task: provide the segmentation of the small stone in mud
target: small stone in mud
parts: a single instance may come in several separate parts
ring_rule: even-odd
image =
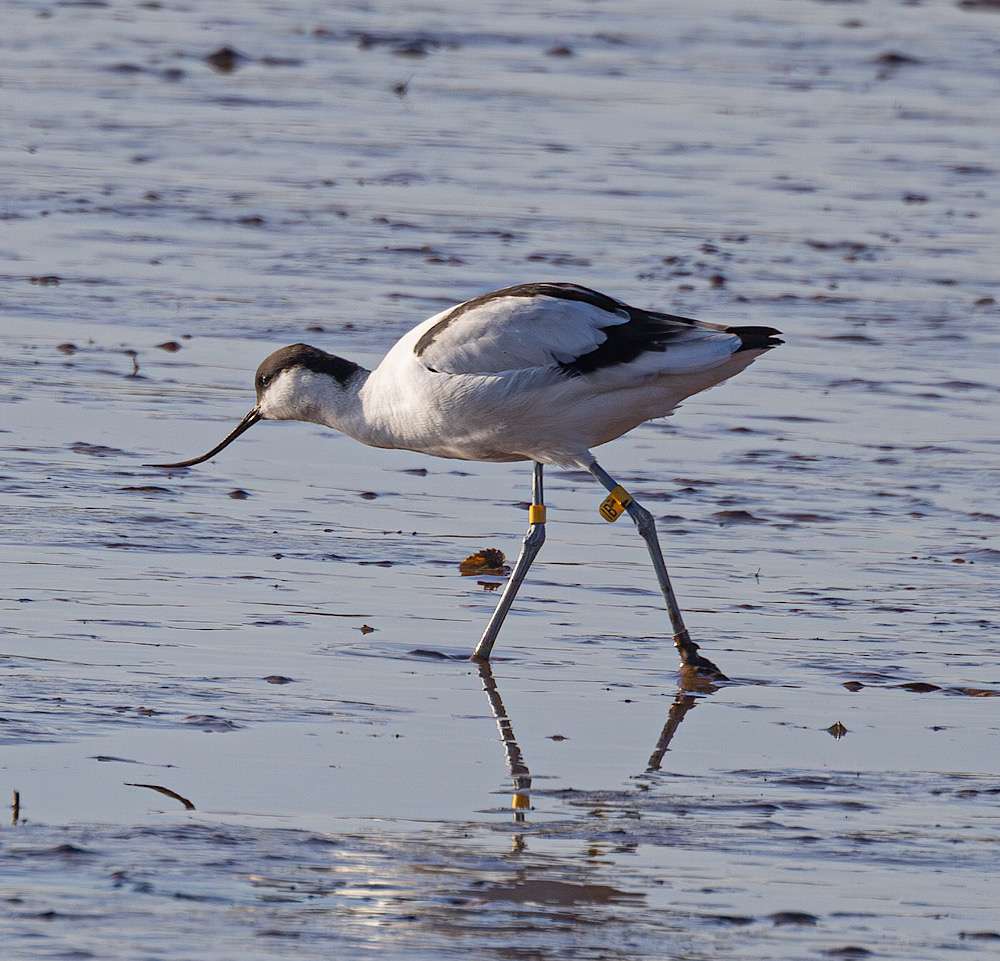
[[[369,634],[375,631],[376,629],[367,624],[362,624],[359,629],[363,635]]]
[[[248,492],[242,489],[235,489],[231,491],[226,495],[232,499],[241,500],[248,499],[250,496]]]
[[[401,81],[393,84],[391,88],[392,92],[397,96],[403,98],[408,94],[409,81]]]
[[[960,932],[960,939],[980,940],[987,941],[1000,941],[1000,932],[983,930],[985,931]]]
[[[572,48],[567,45],[555,45],[547,50],[546,55],[554,57],[570,57],[574,56],[574,52]]]
[[[565,736],[560,734],[549,735],[547,738],[556,742],[561,742],[569,739]]]
[[[377,498],[378,494],[374,492],[370,491],[359,492],[359,496],[363,499],[369,500],[373,500]]]
[[[225,732],[239,729],[240,725],[230,720],[214,715],[190,715],[183,718],[182,722],[198,728],[206,733],[221,732]]]
[[[429,52],[429,48],[427,43],[418,39],[414,39],[397,45],[393,49],[393,53],[397,56],[415,58],[422,58],[427,56]]]
[[[705,919],[720,924],[736,926],[744,926],[752,924],[755,919],[751,916],[718,914],[716,915],[704,915]]]
[[[851,945],[837,948],[826,949],[822,953],[830,957],[841,958],[862,958],[871,956],[872,952],[864,947]]]
[[[155,345],[157,348],[169,352],[176,352],[182,349],[182,345],[176,341],[168,341]]]
[[[320,333],[325,332],[325,328],[321,325],[317,324],[313,324],[311,325],[307,325],[305,329],[308,332],[313,332]]]
[[[249,226],[263,226],[266,222],[265,218],[260,215],[254,214],[252,215],[248,215],[237,218],[237,223]]]
[[[764,519],[760,518],[745,510],[724,510],[713,513],[711,516],[720,523],[720,526],[725,526],[729,524],[757,524],[768,523]]]
[[[67,342],[57,345],[56,349],[60,352],[67,355],[73,355],[78,349],[77,345]]]
[[[216,72],[225,73],[231,73],[248,58],[231,47],[224,46],[207,55],[204,59]]]
[[[848,732],[848,728],[839,721],[838,721],[825,729],[831,736],[838,740],[844,737]]]
[[[785,925],[790,925],[811,926],[817,924],[819,918],[806,912],[788,911],[777,912],[769,916],[776,926]]]
[[[429,649],[415,649],[408,652],[410,656],[439,660],[449,659],[448,655],[441,652]]]
[[[511,570],[505,564],[505,555],[499,549],[487,548],[465,558],[459,565],[459,571],[464,576],[490,574],[501,576],[508,574]]]
[[[913,65],[921,63],[920,60],[909,55],[894,51],[887,51],[880,54],[874,58],[873,62],[886,66],[895,67],[905,65]]]
[[[709,283],[714,288],[720,288],[725,286],[727,281],[725,276],[719,273],[709,276]]]
[[[981,307],[992,306],[996,304],[995,298],[990,296],[985,296],[980,298],[979,298],[974,302],[974,306]]]
[[[866,685],[859,681],[848,681],[843,683],[843,687],[852,692],[856,692],[864,688]]]
[[[59,275],[36,275],[29,278],[30,283],[41,286],[56,286],[60,284],[62,279]]]
[[[124,451],[110,447],[79,441],[70,445],[70,449],[76,453],[85,454],[98,457],[120,455],[125,453]]]
[[[294,683],[294,679],[286,676],[278,675],[270,675],[264,677],[262,680],[270,684],[279,685],[283,685],[291,683]]]
[[[908,682],[896,685],[895,687],[918,693],[928,693],[942,690],[939,686],[925,682]]]
[[[928,202],[929,198],[927,195],[914,192],[907,192],[903,194],[903,202],[909,204],[923,204]]]

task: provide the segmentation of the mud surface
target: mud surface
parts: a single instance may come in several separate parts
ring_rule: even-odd
[[[5,959],[89,958],[167,961],[335,957],[550,959],[992,957],[998,944],[998,501],[998,16],[987,3],[752,3],[479,5],[178,4],[174,2],[7,3],[0,47],[2,393],[0,433],[0,795],[20,800],[0,838],[0,935]],[[500,576],[461,576],[459,562],[488,546],[515,557],[531,483],[525,467],[467,464],[362,448],[320,427],[262,423],[214,461],[191,471],[159,472],[140,465],[208,450],[252,405],[252,370],[272,348],[302,340],[370,365],[408,327],[441,308],[492,288],[529,280],[577,280],[639,304],[726,323],[775,325],[789,342],[728,384],[602,450],[600,460],[654,511],[691,632],[733,680],[719,685],[679,685],[664,612],[638,536],[597,516],[603,494],[586,474],[548,472],[549,538],[499,642],[492,675],[465,661],[492,609]]]

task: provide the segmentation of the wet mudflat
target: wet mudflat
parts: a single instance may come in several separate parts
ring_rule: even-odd
[[[805,3],[706,4],[508,5],[226,7],[65,2],[8,4],[0,57],[3,335],[0,488],[0,792],[21,792],[17,823],[0,832],[0,929],[6,958],[236,959],[358,957],[624,958],[992,957],[1000,937],[995,885],[1000,841],[997,440],[998,15],[987,4]],[[261,424],[213,463],[188,472],[143,469],[148,460],[193,455],[217,441],[252,404],[251,371],[269,350],[300,339],[371,365],[398,335],[431,312],[496,286],[535,279],[581,281],[639,304],[736,324],[774,324],[789,341],[733,381],[604,449],[602,460],[654,511],[693,634],[733,679],[727,684],[682,686],[641,540],[596,515],[601,493],[585,474],[549,472],[549,538],[500,641],[492,673],[465,662],[496,599],[497,577],[461,577],[459,561],[485,546],[516,554],[530,484],[525,466],[482,466],[365,449],[320,427]]]

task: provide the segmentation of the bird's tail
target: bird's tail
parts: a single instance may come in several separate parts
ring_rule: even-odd
[[[785,342],[780,338],[781,331],[773,328],[761,326],[739,326],[726,328],[727,333],[734,334],[740,338],[741,344],[737,351],[768,349],[781,345]]]

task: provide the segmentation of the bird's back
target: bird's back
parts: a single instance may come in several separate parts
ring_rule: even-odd
[[[645,420],[668,414],[684,398],[719,383],[743,369],[764,351],[783,343],[770,327],[727,327],[631,306],[583,286],[560,283],[535,283],[506,288],[477,297],[433,316],[402,337],[375,372],[375,383],[425,425],[424,434],[450,430],[449,451],[463,448],[462,431],[478,439],[468,444],[472,459],[512,459],[506,456],[482,456],[485,450],[562,463],[576,458],[564,456],[569,448],[582,451],[618,436]],[[543,455],[558,448],[560,457]]]
[[[572,378],[628,365],[638,370],[684,373],[716,366],[740,350],[770,348],[781,343],[774,328],[763,327],[726,327],[662,312],[633,307],[594,290],[574,284],[536,283],[506,288],[485,294],[438,314],[410,333],[407,348],[429,371],[454,374],[496,374],[528,369],[550,369]]]

